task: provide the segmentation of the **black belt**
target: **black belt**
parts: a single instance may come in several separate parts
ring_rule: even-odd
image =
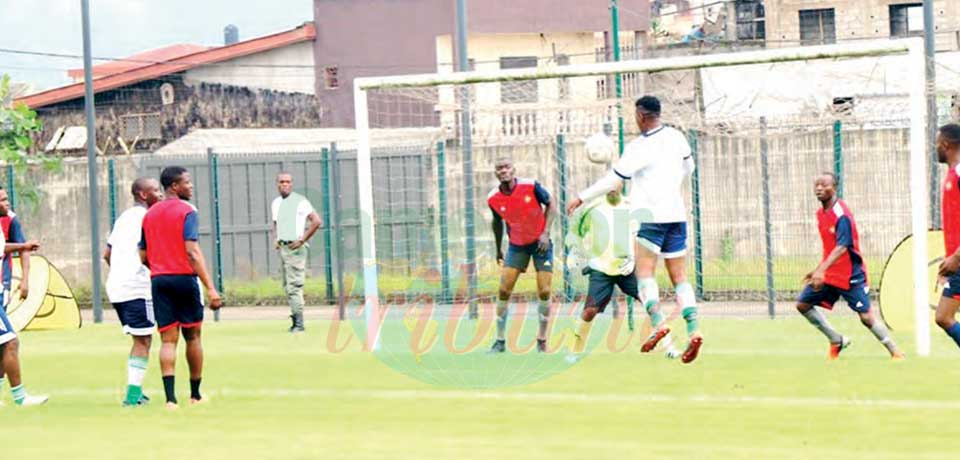
[[[289,245],[296,242],[297,241],[278,241],[278,244],[284,246]]]

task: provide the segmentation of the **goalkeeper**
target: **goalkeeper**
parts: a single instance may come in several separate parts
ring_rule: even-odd
[[[588,295],[581,317],[574,331],[573,359],[584,351],[593,319],[598,313],[602,313],[612,298],[614,286],[618,286],[623,293],[640,301],[637,279],[634,275],[634,243],[632,235],[636,234],[638,222],[631,218],[631,210],[621,194],[621,186],[581,208],[573,218],[570,231],[565,242],[570,251],[573,267],[582,268],[582,273],[589,277]],[[648,310],[654,330],[658,330],[664,319],[656,303]],[[673,348],[669,335],[663,339],[667,349],[667,357],[672,358],[679,356],[679,352]]]

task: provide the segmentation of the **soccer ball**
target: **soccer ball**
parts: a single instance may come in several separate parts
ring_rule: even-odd
[[[614,157],[614,153],[616,150],[616,146],[613,140],[608,136],[602,133],[598,133],[591,136],[586,140],[585,147],[589,161],[593,163],[602,164],[608,164]]]

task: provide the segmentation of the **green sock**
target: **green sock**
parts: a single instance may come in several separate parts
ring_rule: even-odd
[[[652,328],[657,329],[664,321],[662,312],[659,309],[657,304],[653,304],[645,306],[650,319]]]
[[[682,316],[686,322],[687,328],[687,332],[688,336],[692,335],[698,331],[698,322],[697,307],[685,307],[682,311]]]
[[[148,365],[148,360],[144,357],[130,356],[128,359],[128,384],[125,402],[130,405],[135,405],[139,403],[142,396],[142,384]]]
[[[11,392],[15,403],[20,405],[26,397],[27,393],[23,385],[22,384],[11,388]]]

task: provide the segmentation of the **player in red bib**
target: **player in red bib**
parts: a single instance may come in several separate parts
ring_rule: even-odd
[[[879,319],[870,305],[869,288],[866,268],[860,252],[858,231],[853,215],[843,200],[836,196],[837,177],[831,173],[822,173],[815,181],[815,193],[822,206],[816,213],[823,249],[823,259],[815,270],[807,274],[804,279],[805,287],[798,300],[797,309],[808,321],[822,332],[830,341],[829,359],[836,359],[841,351],[849,346],[852,341],[835,331],[816,306],[831,310],[838,298],[843,297],[849,307],[858,314],[862,322],[887,349],[893,359],[901,359],[905,356],[899,351],[884,322]]]
[[[937,150],[939,162],[948,164],[948,171],[942,189],[942,216],[946,257],[939,267],[939,275],[944,288],[936,310],[936,322],[960,347],[960,324],[954,318],[960,306],[960,124],[953,123],[941,126],[937,139]]]
[[[511,159],[498,159],[495,165],[495,171],[500,184],[489,193],[487,202],[493,215],[492,228],[495,237],[497,262],[503,265],[497,303],[497,336],[490,353],[501,353],[505,351],[505,334],[508,312],[508,302],[520,273],[525,272],[532,258],[537,274],[539,326],[537,338],[537,352],[546,352],[546,336],[550,310],[549,305],[552,276],[553,249],[549,234],[549,230],[557,212],[548,192],[540,183],[534,180],[515,177],[516,172]],[[509,246],[505,257],[501,250],[504,222],[509,236]]]

